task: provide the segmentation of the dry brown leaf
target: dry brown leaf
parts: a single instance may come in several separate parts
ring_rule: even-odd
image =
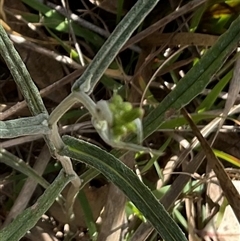
[[[150,45],[159,46],[166,44],[170,46],[174,45],[182,45],[180,46],[188,45],[192,45],[209,47],[213,45],[214,45],[218,38],[218,36],[211,35],[207,34],[195,33],[182,32],[180,33],[173,33],[175,34],[169,33],[155,33],[151,35],[144,39],[141,43],[148,46]]]
[[[112,241],[112,240],[116,241],[120,240],[121,234],[122,229],[121,228],[123,224],[125,215],[125,209],[126,199],[127,201],[125,194],[117,187],[112,183],[109,186],[109,190],[107,196],[106,204],[104,208],[104,211],[101,217],[102,217],[102,223],[100,231],[98,237],[97,241]],[[122,162],[132,169],[134,165],[134,153],[130,152],[121,158]]]

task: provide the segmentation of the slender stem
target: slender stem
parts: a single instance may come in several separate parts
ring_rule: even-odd
[[[71,94],[65,98],[53,111],[50,115],[48,121],[49,125],[52,126],[59,121],[62,116],[76,103],[76,101],[72,96],[72,94]]]
[[[72,164],[71,159],[68,157],[59,155],[58,152],[62,149],[63,149],[65,145],[64,144],[59,134],[57,123],[54,123],[52,127],[52,133],[50,134],[50,138],[55,148],[55,154],[54,152],[55,157],[59,160],[63,167],[66,173],[75,177],[71,181],[73,185],[75,188],[79,188],[81,184],[81,182],[78,176],[74,170]]]
[[[55,156],[61,163],[64,169],[67,174],[75,176],[75,178],[71,180],[72,183],[75,189],[75,190],[80,188],[81,182],[79,178],[73,168],[71,160],[68,157],[59,155],[58,153],[63,147],[64,149],[64,144],[59,133],[57,123],[59,120],[67,110],[71,108],[71,106],[75,104],[76,102],[76,98],[71,94],[63,100],[54,110],[49,117],[49,122],[48,120],[49,125],[52,129],[52,131],[50,135],[50,138],[55,148],[55,153],[54,151]]]

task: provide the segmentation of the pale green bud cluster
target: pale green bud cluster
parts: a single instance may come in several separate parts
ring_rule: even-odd
[[[113,119],[110,127],[112,132],[112,134],[115,140],[120,140],[130,132],[138,132],[138,126],[136,122],[137,119],[141,119],[142,118],[144,113],[142,108],[134,108],[130,102],[124,102],[121,96],[116,94],[114,94],[112,98],[109,101],[109,108],[112,113]]]

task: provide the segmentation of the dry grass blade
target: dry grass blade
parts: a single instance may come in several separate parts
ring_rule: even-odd
[[[229,177],[225,171],[223,166],[221,163],[214,154],[211,148],[206,140],[202,135],[192,120],[190,116],[186,111],[186,110],[182,109],[182,113],[188,122],[194,133],[198,139],[201,144],[202,147],[205,152],[208,162],[210,166],[214,171],[219,181],[221,187],[224,193],[224,194],[232,208],[239,222],[240,222],[240,205],[239,207],[240,199],[240,195]]]
[[[143,39],[156,31],[167,24],[168,23],[181,16],[193,10],[206,2],[206,0],[196,0],[192,1],[180,8],[163,18],[158,21],[152,25],[148,28],[137,34],[133,37],[123,46],[122,51],[129,47],[130,46],[142,40]]]
[[[105,208],[102,219],[103,221],[100,232],[99,231],[98,241],[103,241],[120,240],[121,234],[122,229],[121,228],[123,224],[125,215],[125,211],[126,197],[122,191],[117,187],[113,184],[111,182],[109,189],[107,201],[105,207]],[[131,168],[133,168],[134,164],[134,156],[132,152],[130,152],[122,158],[121,159],[125,164]]]
[[[228,94],[228,97],[226,101],[224,109],[222,114],[222,118],[220,122],[218,127],[218,131],[214,137],[214,141],[219,131],[227,117],[227,114],[228,116],[230,110],[234,104],[238,96],[240,89],[239,81],[240,79],[240,58],[238,58],[235,64],[234,69],[233,77],[230,83]]]
[[[103,241],[120,240],[121,234],[121,228],[123,224],[125,215],[125,211],[126,197],[119,188],[117,188],[114,184],[110,183],[109,191],[107,195],[107,201],[104,208],[104,212],[102,218],[102,222],[101,229],[98,236],[98,241]]]
[[[172,34],[173,33],[159,33],[157,32],[144,39],[144,45],[155,46],[160,46],[166,43],[170,46],[182,45],[181,46],[187,45],[206,46],[206,47],[213,46],[217,40],[218,36],[206,34],[198,33],[181,32]]]

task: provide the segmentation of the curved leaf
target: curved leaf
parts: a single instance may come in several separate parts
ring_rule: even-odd
[[[90,94],[93,90],[95,86],[104,73],[107,68],[115,58],[119,51],[129,38],[134,31],[159,1],[160,0],[138,0],[136,3],[117,26],[114,30],[111,35],[104,44],[98,52],[91,63],[80,78],[76,80],[72,87],[72,91],[77,91],[82,90],[87,93]]]
[[[155,228],[165,240],[171,241],[186,240],[184,235],[177,225],[164,208],[158,201],[152,193],[138,178],[128,167],[112,155],[92,144],[74,138],[69,136],[64,136],[63,139],[64,142],[67,146],[62,150],[60,152],[61,155],[65,155],[89,165],[93,167],[99,171],[104,175],[123,191],[128,197],[143,214],[152,224]]]

